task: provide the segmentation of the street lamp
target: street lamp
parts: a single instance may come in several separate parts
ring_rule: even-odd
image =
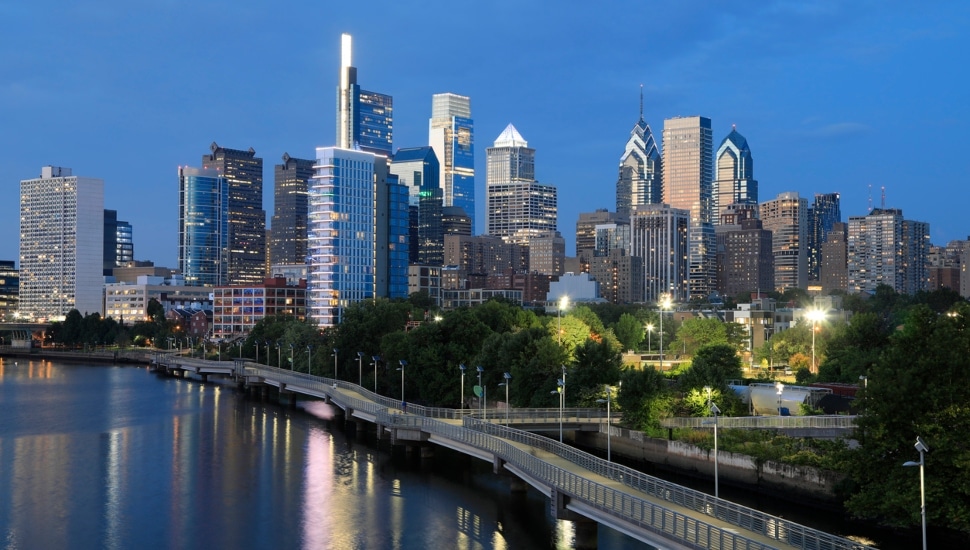
[[[294,344],[290,342],[289,346],[290,350],[290,359],[291,371],[295,370],[294,357]]]
[[[818,309],[813,309],[808,312],[807,316],[812,322],[812,362],[810,371],[813,375],[817,373],[815,346],[816,332],[816,326],[817,322],[825,318],[825,312]]]
[[[380,360],[380,356],[375,354],[372,358],[372,364],[374,368],[374,393],[377,394],[377,367]]]
[[[907,461],[902,465],[907,467],[914,466],[918,466],[920,470],[920,494],[921,508],[922,530],[922,546],[923,550],[927,550],[926,523],[926,511],[925,496],[924,473],[924,453],[930,451],[919,435],[914,446],[920,454],[920,462]]]
[[[563,441],[563,413],[564,403],[565,381],[562,379],[557,379],[557,390],[549,392],[552,394],[558,393],[559,395],[560,406],[559,407],[560,411],[559,420],[559,440],[561,444]]]
[[[612,428],[611,417],[611,395],[612,391],[610,385],[605,385],[606,395],[606,399],[597,399],[596,403],[606,403],[607,407],[607,419],[608,427],[607,425],[608,447],[607,446],[608,453],[607,460],[611,462],[611,432]]]
[[[671,307],[671,298],[669,293],[662,293],[658,304],[660,311],[660,344],[659,348],[660,360],[660,370],[662,373],[664,369],[663,362],[664,357],[663,354],[663,338],[664,334],[663,327],[664,311]]]
[[[776,382],[775,387],[776,387],[778,399],[777,398],[778,408],[778,414],[781,415],[782,411],[781,412],[782,397],[784,386],[784,384],[780,382]]]
[[[405,368],[408,364],[406,360],[401,359],[399,362],[400,366],[397,370],[401,371],[401,393],[402,413],[405,406]]]
[[[561,316],[562,310],[568,306],[568,296],[562,296],[559,301],[558,308],[557,307],[558,321],[557,333],[558,337],[558,343],[561,347],[562,334],[561,323]]]
[[[277,368],[281,368],[281,358],[282,342],[283,341],[279,340],[276,343],[276,347],[278,351],[278,361]]]
[[[334,366],[334,380],[336,381],[338,378],[338,352],[339,350],[337,348],[333,348]]]
[[[652,323],[648,323],[646,326],[647,331],[648,335],[648,354],[652,349],[651,340],[653,329],[654,331],[654,326]]]
[[[463,412],[464,406],[464,400],[463,396],[464,390],[464,380],[466,369],[466,365],[462,363],[459,366],[459,368],[461,373],[461,377],[460,394],[461,395],[460,408]]]
[[[359,371],[359,379],[358,386],[362,387],[362,360],[364,356],[364,353],[360,351],[357,352],[358,357]]]
[[[509,387],[511,378],[512,378],[509,372],[505,372],[503,375],[505,382],[499,384],[499,386],[505,386],[506,400],[505,404],[506,412],[506,427],[510,426],[509,425],[509,406],[510,408],[509,399]]]
[[[311,374],[312,368],[311,370],[312,364],[312,355],[311,357],[312,349],[312,345],[307,344],[308,362],[308,374]]]
[[[479,365],[476,368],[478,379],[478,385],[481,391],[484,396],[484,388],[482,384],[482,379],[483,367]],[[479,396],[481,399],[480,406],[480,410],[482,413],[482,418],[484,421],[484,406],[483,408],[484,401],[483,396]]]

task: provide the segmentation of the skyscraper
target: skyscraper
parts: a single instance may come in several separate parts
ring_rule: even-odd
[[[307,245],[308,181],[313,175],[313,160],[293,158],[284,152],[281,164],[275,165],[274,174],[274,214],[272,218],[272,231],[270,239],[270,263],[276,265],[291,265],[302,264],[306,261]]]
[[[619,165],[619,174],[616,186],[616,211],[618,215],[629,216],[632,206],[662,203],[661,166],[661,157],[650,128],[643,118],[643,98],[641,85],[640,110],[640,117],[632,129]]]
[[[543,185],[535,180],[535,150],[528,147],[526,140],[520,135],[513,125],[509,124],[487,151],[486,197],[487,201],[487,234],[500,237],[509,242],[526,245],[532,237],[557,232],[557,189],[553,186]]]
[[[758,217],[758,208],[757,204],[741,203],[733,203],[728,205],[722,216],[721,222],[716,226],[718,280],[717,288],[722,295],[732,297],[745,293],[775,289],[772,232],[763,228],[763,223]]]
[[[791,288],[807,289],[807,199],[800,197],[797,192],[780,193],[775,199],[763,202],[760,206],[760,213],[764,229],[772,231],[772,235],[775,276],[775,289],[782,292]]]
[[[807,251],[808,281],[818,281],[820,277],[821,249],[835,223],[841,222],[840,201],[839,193],[815,194],[813,206],[809,208],[808,213],[809,224]]]
[[[408,263],[421,265],[442,266],[443,259],[442,202],[438,160],[434,151],[430,146],[413,148],[400,148],[391,163],[390,172],[398,177],[398,183],[408,188],[410,250]]]
[[[820,247],[819,278],[823,292],[828,293],[834,290],[848,291],[848,275],[847,268],[848,264],[847,249],[847,225],[843,222],[836,222],[830,229],[827,237]]]
[[[926,289],[928,284],[927,255],[929,244],[929,223],[905,220],[900,209],[875,208],[867,216],[853,216],[849,218],[847,250],[848,276],[848,291],[853,293],[864,292],[872,293],[881,284],[888,285],[898,293],[913,294]]]
[[[758,183],[753,176],[753,162],[750,150],[745,138],[732,125],[732,130],[723,140],[716,153],[716,168],[712,191],[713,203],[713,218],[712,222],[716,225],[720,223],[720,218],[729,205],[735,203],[758,204]]]
[[[73,176],[70,168],[43,166],[39,178],[20,181],[20,272],[19,317],[33,321],[60,320],[72,309],[77,309],[82,315],[102,312],[104,233],[104,185],[101,179]]]
[[[225,178],[228,185],[228,248],[228,280],[221,284],[241,285],[262,283],[266,275],[266,239],[265,212],[263,208],[263,163],[261,158],[255,157],[255,149],[239,150],[224,148],[213,142],[210,147],[210,153],[202,156],[203,169],[214,169]]]
[[[471,117],[470,98],[452,93],[433,94],[432,103],[432,115],[429,121],[429,144],[434,150],[440,164],[440,185],[443,195],[443,206],[461,207],[470,218],[474,229],[475,211],[475,195],[473,133],[474,124]]]
[[[229,183],[219,170],[179,167],[179,268],[188,286],[214,286],[226,284],[228,280],[229,234]]]
[[[688,210],[690,217],[689,296],[707,297],[714,289],[716,282],[715,236],[712,215],[713,158],[711,120],[705,117],[694,116],[669,118],[664,121],[662,169],[663,177],[663,202],[676,209]]]
[[[651,302],[658,300],[662,294],[669,293],[674,301],[686,301],[689,297],[689,224],[690,214],[688,210],[675,208],[662,204],[635,206],[631,214],[631,240],[630,255],[641,258],[643,262],[644,287],[642,292],[643,300]]]
[[[352,36],[346,33],[341,36],[341,58],[340,79],[337,95],[337,147],[348,149],[358,149],[389,157],[392,152],[393,116],[393,101],[391,96],[379,93],[362,90],[357,83],[357,69],[352,64]]]
[[[117,210],[106,210],[104,212],[104,223],[103,244],[104,248],[103,271],[104,276],[110,276],[114,269],[134,260],[133,253],[132,228],[130,222],[117,220]]]

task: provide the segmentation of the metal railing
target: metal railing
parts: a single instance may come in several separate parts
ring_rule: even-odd
[[[718,417],[718,427],[723,428],[750,429],[786,429],[793,428],[838,429],[852,429],[857,427],[857,415],[813,415],[811,416],[776,416]],[[661,425],[666,428],[711,428],[713,419],[709,417],[675,417],[661,420]]]

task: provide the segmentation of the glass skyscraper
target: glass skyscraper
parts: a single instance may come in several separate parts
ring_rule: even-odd
[[[179,267],[187,284],[197,286],[215,286],[227,284],[229,261],[229,183],[219,170],[179,167]]]
[[[473,121],[471,117],[470,98],[452,93],[433,94],[432,103],[432,116],[429,122],[429,144],[433,148],[441,166],[440,175],[440,184],[443,194],[443,207],[452,206],[462,208],[470,218],[474,229],[475,211],[475,191]]]
[[[275,165],[274,178],[274,214],[272,218],[272,230],[270,246],[270,262],[274,265],[294,265],[306,263],[307,245],[308,181],[313,175],[313,160],[294,158],[285,153],[282,158],[283,164]]]
[[[553,186],[543,185],[535,180],[535,150],[528,147],[526,141],[510,123],[487,151],[486,197],[487,201],[487,234],[503,238],[507,242],[523,245],[528,244],[530,238],[553,233],[557,231],[557,189]]]
[[[346,149],[358,149],[381,155],[390,156],[392,152],[393,122],[393,100],[391,96],[379,93],[362,90],[357,83],[357,68],[352,66],[352,37],[348,34],[342,34],[340,82],[338,86],[337,125],[337,146]]]
[[[631,131],[619,167],[619,174],[616,186],[616,214],[628,217],[633,206],[648,204],[657,204],[662,202],[662,188],[661,157],[651,130],[643,117],[642,86],[641,89],[640,118]]]
[[[106,210],[104,212],[104,245],[103,272],[104,276],[110,276],[116,267],[121,267],[134,260],[133,253],[132,228],[130,222],[117,220],[117,210]]]
[[[390,166],[390,172],[398,177],[398,183],[406,187],[408,191],[410,249],[409,254],[409,263],[421,265],[441,266],[443,261],[442,195],[440,186],[439,165],[435,152],[430,146],[414,148],[403,148],[398,150]]]
[[[720,224],[722,215],[729,205],[737,203],[750,204],[758,204],[758,183],[753,176],[753,161],[749,147],[745,138],[732,125],[732,131],[724,138],[715,155],[716,160],[715,177],[712,189],[713,206],[712,221],[715,225]]]
[[[815,194],[813,206],[808,209],[808,218],[809,222],[807,252],[808,280],[815,281],[820,280],[821,250],[822,245],[826,242],[829,233],[835,224],[842,221],[840,207],[840,193],[835,193]]]

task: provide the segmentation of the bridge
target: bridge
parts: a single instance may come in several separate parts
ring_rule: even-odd
[[[205,361],[158,353],[153,360],[155,367],[183,375],[188,371],[203,376],[214,374],[232,376],[239,384],[251,387],[273,387],[294,399],[297,394],[323,399],[342,410],[347,418],[376,424],[379,435],[388,434],[393,444],[434,445],[446,447],[491,463],[495,473],[509,473],[517,482],[529,484],[548,498],[556,518],[601,523],[658,548],[756,550],[774,548],[796,548],[810,550],[862,550],[868,547],[848,539],[823,532],[667,482],[519,428],[543,425],[546,431],[558,430],[561,422],[575,429],[602,424],[602,411],[584,409],[464,410],[407,405],[404,412],[401,402],[374,393],[349,382],[276,368],[236,359],[232,362]]]

